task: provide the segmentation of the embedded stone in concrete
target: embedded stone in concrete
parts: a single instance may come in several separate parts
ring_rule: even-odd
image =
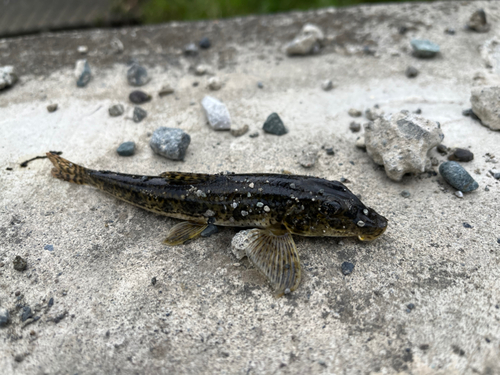
[[[354,108],[350,108],[348,111],[349,116],[354,117],[360,117],[362,114],[363,113],[359,110]]]
[[[147,111],[141,108],[136,106],[133,111],[133,121],[137,123],[141,122],[146,116],[147,118]]]
[[[163,86],[158,93],[160,97],[161,97],[172,94],[175,90],[174,89],[170,84],[167,84]]]
[[[91,72],[90,67],[86,59],[81,59],[76,62],[75,72],[75,76],[77,80],[76,83],[77,87],[84,87],[87,85],[91,78]]]
[[[384,165],[387,176],[395,181],[400,181],[405,173],[421,173],[425,171],[426,166],[430,166],[430,160],[428,156],[429,151],[443,140],[444,136],[440,128],[439,123],[429,120],[417,115],[411,114],[407,111],[402,111],[392,115],[379,117],[375,121],[365,125],[365,142],[368,154],[377,164]]]
[[[474,159],[474,155],[470,150],[461,148],[455,148],[457,149],[453,150],[452,154],[448,156],[448,160],[454,161],[467,162],[471,161]]]
[[[490,27],[490,26],[487,22],[486,14],[484,10],[482,9],[477,9],[471,16],[467,23],[467,27],[471,30],[482,33],[485,32],[489,31]]]
[[[150,141],[150,146],[156,154],[160,155],[172,160],[184,160],[186,152],[191,140],[190,135],[180,129],[176,128],[161,127],[155,130]]]
[[[412,78],[416,77],[419,73],[418,69],[412,66],[408,66],[405,72],[406,77],[411,78]]]
[[[121,104],[116,104],[109,107],[108,111],[110,116],[113,117],[121,116],[124,112],[124,106]]]
[[[208,81],[208,87],[209,89],[214,91],[219,90],[222,86],[220,79],[217,77],[210,77]]]
[[[184,48],[184,54],[187,56],[195,56],[198,54],[198,50],[197,46],[193,43],[188,43]]]
[[[472,112],[480,119],[482,124],[494,130],[500,130],[500,86],[491,86],[487,87],[476,87],[471,90],[471,97],[470,99],[472,107]]]
[[[334,87],[333,83],[331,79],[326,79],[328,80],[323,81],[321,85],[322,89],[325,91],[330,91]]]
[[[240,260],[247,256],[246,249],[248,248],[250,241],[250,233],[253,229],[249,229],[238,232],[234,237],[231,242],[231,251],[239,261]]]
[[[454,161],[447,161],[449,162],[442,163],[439,167],[439,172],[446,182],[456,189],[463,192],[470,192],[477,189],[479,186],[478,184],[466,170],[458,163]]]
[[[324,39],[324,35],[320,28],[312,24],[305,24],[300,33],[295,37],[293,41],[289,43],[285,46],[285,50],[288,55],[306,55],[311,54],[317,52],[321,48],[321,44]]]
[[[439,45],[428,40],[422,40],[414,39],[410,42],[413,49],[414,56],[422,58],[429,58],[433,57],[441,51]]]
[[[47,107],[47,111],[50,113],[55,112],[58,108],[58,104],[56,103],[52,103],[54,104],[49,104]]]
[[[7,325],[9,321],[10,317],[9,311],[8,310],[4,308],[0,308],[0,327]]]
[[[116,37],[114,37],[111,41],[110,43],[111,49],[115,54],[119,54],[123,52],[124,48],[124,46],[120,39],[119,39]]]
[[[4,67],[0,67],[0,90],[12,86],[18,79],[13,66],[2,66]]]
[[[199,64],[201,65],[196,66],[195,70],[195,74],[199,76],[201,76],[209,72],[209,66],[204,64]]]
[[[150,79],[148,76],[147,70],[142,66],[136,63],[135,63],[128,69],[127,74],[127,79],[130,85],[135,86],[142,86],[146,84]]]
[[[205,37],[203,37],[199,42],[199,47],[203,49],[207,49],[211,47],[211,42],[209,38]]]
[[[134,155],[135,151],[135,146],[136,148],[135,142],[131,141],[127,142],[123,142],[122,144],[120,144],[116,151],[121,156],[130,156]]]
[[[136,91],[132,91],[129,95],[129,100],[133,103],[138,104],[142,104],[151,100],[151,95],[148,94],[140,90],[134,90]]]
[[[227,107],[221,102],[215,98],[207,95],[203,99],[201,103],[206,115],[208,122],[213,129],[218,130],[229,130],[231,127],[231,119]]]
[[[369,108],[365,110],[365,116],[368,120],[373,121],[374,121],[378,118],[384,115],[384,111],[383,111],[376,105],[375,107]]]
[[[283,135],[287,133],[288,133],[288,131],[284,125],[283,121],[281,119],[277,113],[273,113],[268,116],[263,126],[263,130],[267,133],[273,134],[276,135]]]

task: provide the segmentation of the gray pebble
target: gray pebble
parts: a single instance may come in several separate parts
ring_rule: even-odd
[[[334,86],[332,80],[329,79],[322,82],[321,86],[324,91],[330,91]]]
[[[156,285],[157,281],[157,279],[158,278],[154,277],[151,279],[151,283],[153,286]]]
[[[120,104],[116,104],[110,107],[109,107],[108,111],[110,116],[115,117],[122,115],[124,112],[124,106]]]
[[[359,117],[363,114],[362,113],[361,111],[354,108],[350,108],[348,112],[349,116],[354,117]]]
[[[133,116],[133,121],[137,123],[141,122],[147,115],[147,112],[143,109],[139,107],[134,107]]]
[[[327,155],[334,155],[334,149],[332,147],[328,147],[324,149],[326,150],[325,151]]]
[[[361,129],[361,124],[353,121],[353,122],[350,123],[349,128],[352,132],[359,132]]]
[[[259,133],[258,132],[255,132],[250,134],[249,135],[250,138],[255,138],[259,136]]]
[[[149,80],[148,74],[146,69],[140,65],[136,63],[135,63],[128,69],[127,74],[127,79],[130,85],[135,86],[142,86],[146,84]]]
[[[202,231],[201,236],[202,237],[209,237],[214,234],[217,233],[218,233],[218,228],[217,226],[213,224],[209,224],[206,229]]]
[[[23,322],[32,317],[33,315],[31,308],[28,306],[24,306],[22,309],[21,317]]]
[[[18,271],[22,271],[26,270],[27,266],[27,261],[23,258],[17,255],[13,261],[13,263],[14,269]]]
[[[52,307],[54,303],[54,301],[53,297],[51,297],[48,302],[48,308]]]
[[[136,91],[132,91],[129,95],[129,100],[133,103],[137,104],[141,104],[147,102],[151,100],[151,95],[148,94],[140,90],[134,90]]]
[[[484,10],[482,9],[477,9],[471,16],[468,22],[467,23],[467,27],[471,30],[482,33],[486,32],[490,29],[490,25],[487,22],[486,14]]]
[[[448,147],[442,144],[439,144],[436,148],[439,153],[444,156],[445,155],[447,155],[448,151]]]
[[[122,53],[124,49],[124,46],[120,39],[119,39],[116,37],[115,37],[110,41],[111,50],[116,54]]]
[[[123,142],[122,144],[120,144],[116,151],[121,156],[130,156],[134,155],[135,151],[135,143],[131,141],[127,142]]]
[[[455,29],[454,29],[450,27],[446,28],[444,32],[449,35],[455,35]]]
[[[87,85],[91,78],[91,72],[90,67],[86,59],[82,59],[77,61],[75,69],[75,76],[77,80],[76,84],[78,88],[79,87],[84,87]]]
[[[10,317],[9,311],[7,309],[3,308],[0,307],[0,327],[8,324]]]
[[[412,66],[408,66],[405,72],[406,77],[411,78],[412,78],[416,77],[419,73],[420,72],[416,68]]]
[[[263,130],[268,133],[276,135],[283,135],[287,133],[288,133],[288,131],[284,125],[281,119],[277,113],[273,113],[268,116],[263,126]]]
[[[231,126],[231,119],[227,107],[221,102],[215,98],[207,95],[203,99],[201,103],[206,115],[208,122],[213,129],[218,130],[229,130]]]
[[[150,141],[150,146],[156,154],[160,155],[172,160],[184,160],[185,155],[191,139],[189,135],[182,130],[177,128],[161,127],[155,130]]]
[[[455,191],[454,195],[455,193],[455,197],[456,196],[459,198],[463,198],[463,194],[460,190],[456,190],[458,191]]]
[[[184,48],[184,54],[187,56],[195,56],[198,54],[198,50],[197,46],[193,43],[188,43]]]
[[[257,87],[261,89],[264,88],[264,84],[263,83],[259,81],[257,84]]]
[[[414,56],[422,58],[429,58],[433,57],[440,52],[440,46],[428,40],[413,39],[411,42],[411,47],[412,45]]]
[[[495,172],[492,170],[489,171],[493,178],[497,179],[498,181],[500,178],[500,172]]]
[[[353,263],[347,262],[343,262],[341,266],[341,270],[344,276],[345,275],[350,275],[353,271],[355,266]]]
[[[50,244],[44,246],[44,250],[51,251],[55,250],[54,249],[54,246]]]
[[[47,106],[47,109],[49,113],[55,112],[58,108],[58,104],[56,103],[52,104],[51,104]]]
[[[167,84],[168,85],[163,86],[158,93],[160,97],[161,97],[172,94],[175,90],[174,89],[171,85]]]
[[[455,161],[468,162],[473,160],[474,158],[474,154],[470,151],[466,149],[458,148],[456,148],[452,154],[448,156],[448,160]]]
[[[409,191],[405,190],[402,190],[404,191],[400,191],[402,192],[400,193],[402,197],[407,198],[408,198],[412,195],[411,194]]]
[[[199,42],[199,47],[203,49],[207,49],[211,47],[211,42],[208,37],[203,37]]]
[[[230,129],[230,134],[235,137],[238,137],[243,135],[248,132],[249,128],[250,127],[246,124],[240,128],[236,129]]]
[[[4,89],[13,85],[18,79],[17,75],[15,74],[14,67],[12,66],[2,66],[4,67],[0,67],[0,90]]]
[[[449,162],[442,163],[439,168],[440,173],[447,183],[456,189],[465,192],[470,192],[477,189],[479,185],[464,168],[458,163],[454,161],[447,161]]]

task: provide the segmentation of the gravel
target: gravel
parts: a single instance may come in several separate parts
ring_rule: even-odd
[[[353,263],[347,262],[343,262],[341,266],[341,270],[343,275],[350,275],[354,270],[355,266]]]
[[[4,67],[0,67],[0,90],[4,89],[13,85],[17,82],[18,78],[16,74],[13,66],[2,66]]]
[[[440,51],[440,46],[428,40],[411,39],[411,44],[413,51],[414,56],[421,58],[431,58],[437,55]]]
[[[122,156],[130,156],[134,155],[136,146],[134,142],[132,141],[127,141],[129,142],[124,142],[121,144],[119,146],[116,150],[119,155]]]
[[[326,79],[328,80],[323,81],[321,85],[321,88],[325,91],[330,91],[334,87],[333,83],[331,79]]]
[[[158,94],[161,97],[168,95],[173,94],[175,90],[174,89],[171,85],[167,84],[168,85],[164,85],[160,90]]]
[[[86,59],[81,59],[76,62],[75,71],[76,83],[77,87],[83,88],[84,87],[88,84],[91,78],[91,72],[90,67]]]
[[[207,49],[211,47],[211,42],[209,38],[207,37],[203,37],[199,42],[199,47],[203,49]]]
[[[406,77],[411,78],[415,78],[419,73],[418,69],[412,66],[408,66],[405,72]]]
[[[116,104],[109,107],[108,111],[110,116],[113,117],[121,116],[124,112],[124,106],[121,104]]]
[[[453,153],[448,156],[448,160],[454,161],[467,162],[472,161],[474,158],[474,154],[470,151],[468,149],[456,148],[453,152]]]
[[[500,86],[488,86],[484,87],[472,87],[470,100],[472,105],[471,118],[473,113],[478,117],[483,125],[487,126],[493,130],[500,130]]]
[[[147,111],[141,108],[136,106],[133,111],[133,121],[137,123],[141,122],[146,116],[147,118]]]
[[[466,170],[458,163],[454,161],[447,161],[449,162],[442,163],[439,167],[439,172],[446,182],[456,189],[461,191],[465,193],[470,192],[477,189],[479,186],[478,184]]]
[[[0,307],[0,327],[7,325],[9,321],[10,317],[9,311],[7,309]]]
[[[58,108],[58,104],[56,103],[52,104],[51,104],[46,107],[48,112],[50,113],[55,112]]]
[[[218,130],[229,130],[231,127],[231,119],[227,107],[221,102],[217,99],[213,97],[206,95],[203,99],[201,103],[206,115],[208,122],[213,129]]]
[[[182,130],[177,128],[160,127],[154,131],[150,141],[150,146],[156,154],[160,155],[172,160],[184,160],[186,152],[191,140],[190,136]]]
[[[128,69],[127,74],[127,79],[129,84],[136,87],[145,85],[150,80],[146,69],[140,65],[136,63],[135,63]]]
[[[477,9],[471,16],[467,23],[467,28],[474,31],[481,33],[483,33],[489,31],[490,27],[491,26],[487,23],[487,19],[485,11],[482,9]]]
[[[361,124],[353,121],[353,122],[350,123],[349,128],[352,132],[359,132],[361,129]]]
[[[211,90],[215,91],[221,89],[222,85],[220,79],[217,77],[212,77],[208,79],[208,88]]]
[[[134,90],[136,91],[132,91],[129,95],[129,100],[133,103],[138,104],[142,104],[150,101],[152,96],[140,90]]]
[[[277,135],[279,136],[288,133],[288,131],[284,125],[281,119],[277,113],[271,113],[266,120],[263,125],[263,130],[267,133]]]
[[[293,40],[285,46],[285,51],[289,56],[298,55],[306,55],[315,53],[319,52],[322,43],[324,39],[324,35],[320,28],[312,24],[307,24],[303,26],[301,31]]]
[[[15,270],[19,271],[23,271],[26,270],[27,266],[27,261],[23,258],[20,256],[16,256],[13,261],[13,265]]]
[[[350,108],[348,111],[349,116],[354,117],[360,117],[362,114],[363,113],[359,110],[354,108]]]

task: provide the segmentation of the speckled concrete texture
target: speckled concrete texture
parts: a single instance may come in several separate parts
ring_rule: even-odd
[[[500,166],[500,134],[461,114],[468,107],[472,86],[497,85],[500,79],[479,53],[484,44],[500,36],[500,3],[483,1],[367,6],[205,22],[53,34],[0,40],[0,65],[14,65],[21,79],[11,88],[0,92],[0,307],[10,311],[10,324],[0,328],[0,369],[2,374],[321,374],[500,374],[500,209],[500,183],[487,172]],[[34,160],[21,169],[20,162],[51,150],[63,152],[63,157],[90,168],[141,174],[158,174],[164,171],[214,172],[289,172],[350,181],[346,185],[365,202],[390,220],[386,234],[371,243],[350,239],[295,237],[304,274],[299,290],[276,300],[264,277],[245,259],[240,261],[231,253],[231,241],[237,229],[225,228],[216,234],[173,249],[161,244],[168,230],[178,221],[137,209],[89,187],[73,185],[51,178],[49,160]],[[459,199],[437,173],[438,165],[420,176],[407,176],[395,183],[354,143],[360,134],[350,132],[350,107],[363,111],[377,104],[384,113],[421,109],[423,117],[440,122],[445,146],[471,149],[476,158],[462,166],[479,182],[479,189]],[[249,125],[249,133],[237,138],[208,126],[200,102],[209,92],[206,83],[210,76],[195,76],[196,65],[208,64],[224,86],[212,95],[226,104],[235,128]],[[189,133],[192,140],[183,163],[155,155],[148,145],[152,132],[160,126],[177,127]],[[152,81],[140,88],[154,97],[142,106],[149,114],[140,124],[132,122],[126,71],[132,60],[145,66]],[[286,57],[283,48],[307,22],[318,25],[326,35],[320,54],[304,57]],[[78,45],[87,45],[92,79],[85,88],[77,88],[73,72]],[[441,45],[437,58],[421,60],[411,55],[410,39],[428,39]],[[492,27],[486,34],[463,29],[470,15],[482,6]],[[290,132],[280,137],[262,132],[265,119],[276,111]],[[213,46],[194,57],[183,56],[183,45],[209,36]],[[304,148],[320,149],[315,167],[305,170],[298,162]],[[124,141],[136,142],[135,156],[123,158],[115,150]],[[107,108],[121,102],[126,114],[110,118]],[[124,43],[124,52],[116,55],[109,46],[116,36]],[[12,268],[17,255],[28,260],[25,272]],[[167,83],[176,89],[173,94],[159,98],[158,91]],[[341,273],[342,262],[354,263],[354,271],[346,277]],[[421,74],[409,80],[404,72],[412,64]],[[33,316],[22,323],[23,308],[29,306]],[[335,88],[325,92],[320,85],[329,78]],[[430,151],[439,165],[447,157]],[[58,110],[50,114],[45,107],[57,102]],[[444,33],[447,27],[455,28],[455,36]],[[327,155],[324,148],[334,147],[335,155]]]

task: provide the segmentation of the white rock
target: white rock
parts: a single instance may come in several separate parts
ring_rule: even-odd
[[[12,66],[2,66],[4,67],[0,67],[0,90],[8,87],[13,85],[16,82],[18,78],[16,74],[15,75],[14,67]]]
[[[329,79],[322,82],[321,86],[324,91],[328,91],[332,89],[333,89],[334,86],[332,80]]]
[[[195,70],[195,74],[200,76],[205,74],[209,71],[209,67],[206,65],[201,64],[197,66],[196,66]]]
[[[124,48],[124,46],[120,39],[119,39],[116,37],[114,37],[111,41],[110,43],[112,51],[117,54],[123,52]]]
[[[231,244],[231,250],[232,252],[238,260],[240,260],[246,256],[247,256],[246,251],[247,248],[249,244],[249,236],[251,231],[256,229],[247,229],[249,230],[244,230],[237,233],[233,238]]]
[[[231,119],[227,107],[221,102],[215,98],[207,95],[203,99],[201,103],[207,117],[207,119],[212,128],[216,130],[229,130],[231,126]]]
[[[355,146],[358,148],[362,149],[366,149],[365,138],[364,136],[359,136],[361,137],[358,137],[355,143]]]
[[[480,54],[487,68],[492,68],[495,73],[500,75],[500,41],[494,38],[489,40],[488,40],[481,45],[480,50]]]
[[[368,154],[378,165],[384,165],[387,176],[395,181],[400,181],[405,173],[421,173],[425,171],[426,167],[430,165],[429,151],[443,140],[444,136],[440,128],[440,124],[417,115],[411,114],[407,111],[402,111],[395,114],[380,117],[364,126],[365,132],[365,143]]]
[[[82,46],[78,46],[77,50],[80,54],[84,54],[88,53],[88,47],[84,45],[80,45]]]
[[[305,24],[300,33],[295,37],[293,41],[289,43],[285,46],[285,50],[288,55],[305,55],[313,53],[319,50],[324,39],[324,35],[322,31],[317,26],[310,24]]]
[[[488,87],[477,87],[472,89],[470,101],[472,106],[472,110],[481,120],[482,124],[494,130],[500,130],[500,86],[490,86]]]
[[[222,85],[219,78],[217,77],[210,77],[208,81],[208,88],[215,91],[220,89],[222,86]]]

